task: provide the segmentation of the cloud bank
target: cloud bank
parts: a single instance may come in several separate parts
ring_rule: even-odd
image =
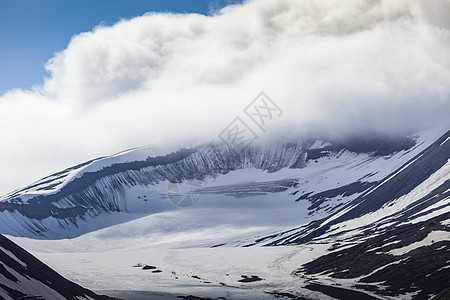
[[[340,1],[336,0],[255,0],[227,7],[212,15],[151,13],[107,27],[100,26],[73,37],[66,49],[56,54],[47,64],[49,75],[44,84],[29,91],[13,90],[0,97],[0,167],[0,193],[5,193],[49,173],[100,155],[108,154],[132,147],[157,143],[170,139],[191,138],[197,141],[207,141],[216,137],[247,105],[263,89],[285,112],[266,136],[290,133],[323,132],[333,135],[343,135],[367,131],[385,133],[410,133],[446,120],[450,112],[450,0],[415,1],[363,0]]]

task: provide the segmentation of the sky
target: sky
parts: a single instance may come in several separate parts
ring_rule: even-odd
[[[0,94],[15,88],[29,89],[34,85],[43,84],[43,77],[47,75],[45,68],[46,62],[53,57],[54,53],[63,50],[69,42],[72,36],[90,30],[99,24],[112,25],[121,19],[127,19],[138,16],[150,11],[167,12],[209,14],[229,4],[241,2],[237,0],[155,0],[150,1],[134,0],[79,0],[75,1],[65,0],[0,0]]]
[[[9,12],[16,17],[5,17],[8,1],[1,1],[1,73],[5,91],[0,97],[0,194],[25,186],[45,176],[93,158],[118,152],[125,149],[177,140],[190,140],[189,144],[209,142],[214,139],[237,117],[247,121],[244,109],[263,90],[283,112],[267,131],[255,130],[263,141],[288,141],[310,134],[322,134],[341,137],[357,134],[405,135],[440,124],[449,125],[450,103],[450,0],[349,0],[344,2],[336,0],[251,0],[231,5],[227,2],[168,2],[174,6],[166,7],[156,0],[149,9],[135,1],[124,9],[113,1],[95,1],[97,6],[91,7],[85,2],[73,9],[68,2],[48,2],[47,8],[37,7],[25,11],[12,7]]]

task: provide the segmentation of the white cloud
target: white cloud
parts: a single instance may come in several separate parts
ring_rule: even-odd
[[[126,148],[159,142],[171,138],[191,138],[205,141],[214,137],[263,89],[285,112],[275,131],[325,130],[333,134],[343,134],[357,130],[374,130],[382,132],[409,132],[446,118],[450,111],[450,0],[421,1],[357,0],[342,1],[334,0],[279,0],[259,0],[224,8],[221,12],[211,16],[196,15],[150,14],[121,22],[111,27],[96,27],[93,31],[75,36],[66,49],[56,55],[47,65],[51,75],[42,86],[32,91],[11,91],[0,98],[0,139],[3,145],[0,149],[0,192],[7,192],[49,173],[94,157],[119,151]]]

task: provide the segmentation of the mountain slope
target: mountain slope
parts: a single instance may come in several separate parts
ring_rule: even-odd
[[[392,297],[409,293],[414,299],[427,299],[450,285],[450,130],[429,147],[376,186],[353,201],[336,214],[324,219],[314,222],[298,231],[284,233],[277,237],[266,245],[298,245],[329,244],[329,253],[306,263],[294,273],[298,276],[308,278],[314,277],[321,278],[322,284],[327,278],[336,282],[351,282],[350,287]]]
[[[44,299],[48,300],[55,299],[95,299],[104,300],[113,298],[105,296],[100,296],[82,287],[67,280],[23,249],[2,235],[0,235],[0,299]]]

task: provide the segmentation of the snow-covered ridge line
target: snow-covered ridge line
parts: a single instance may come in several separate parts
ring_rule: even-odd
[[[67,184],[73,180],[80,177],[85,173],[93,173],[115,164],[129,163],[135,161],[144,161],[148,158],[153,158],[160,157],[184,148],[177,143],[161,143],[163,144],[158,144],[139,147],[128,149],[109,156],[105,156],[99,157],[66,169],[62,171],[47,176],[23,188],[14,191],[5,195],[0,195],[0,201],[17,197],[21,197],[24,201],[31,197],[38,195],[47,195],[56,193],[60,190]]]
[[[0,202],[0,214],[10,221],[0,226],[4,233],[21,236],[36,235],[46,236],[46,232],[56,232],[73,227],[77,228],[80,223],[88,223],[102,213],[123,212],[153,214],[160,209],[171,209],[166,204],[172,205],[167,194],[169,182],[179,184],[191,180],[201,181],[207,185],[213,181],[215,188],[204,189],[205,199],[213,194],[228,196],[245,196],[242,191],[254,196],[263,194],[300,192],[298,196],[292,195],[292,205],[295,205],[295,198],[312,204],[305,211],[316,218],[325,216],[334,211],[335,207],[346,204],[372,185],[405,163],[426,145],[426,137],[418,137],[415,141],[405,139],[380,141],[379,137],[373,142],[364,137],[364,145],[360,146],[355,140],[350,140],[348,147],[341,141],[336,144],[321,142],[317,143],[315,139],[306,139],[291,143],[275,143],[264,145],[254,145],[239,152],[226,145],[207,144],[189,148],[182,148],[169,153],[156,151],[151,147],[133,149],[108,157],[95,160],[69,169],[72,173],[68,181],[48,191],[36,193],[33,189],[26,189]],[[221,190],[217,187],[226,174],[234,173],[238,170],[259,170],[246,180],[227,182]],[[357,184],[359,193],[350,192]],[[246,187],[246,182],[260,182]],[[390,153],[384,157],[375,153]],[[298,186],[298,190],[286,190]],[[47,182],[51,187],[54,182]]]
[[[102,159],[105,157],[101,157],[96,159],[90,160],[84,163],[71,167],[64,170],[45,177],[37,181],[26,187],[19,189],[7,194],[0,196],[0,201],[26,195],[27,194],[49,194],[54,193],[60,189],[78,175],[82,173],[83,169],[97,161]]]
[[[55,193],[45,194],[27,194],[13,197],[0,202],[0,210],[14,211],[16,209],[26,216],[40,220],[48,217],[63,218],[76,217],[85,214],[88,209],[96,214],[102,211],[127,211],[124,199],[124,188],[137,185],[143,187],[155,184],[161,181],[179,182],[190,179],[202,180],[207,176],[213,174],[225,174],[232,170],[247,168],[255,168],[272,172],[288,167],[303,167],[305,159],[307,144],[298,143],[286,145],[272,145],[261,149],[249,148],[239,154],[227,146],[217,146],[209,145],[188,149],[181,149],[163,156],[151,157],[141,160],[116,163],[115,159],[113,163],[93,172],[84,171],[82,175],[74,178]],[[102,160],[102,165],[107,160]]]

